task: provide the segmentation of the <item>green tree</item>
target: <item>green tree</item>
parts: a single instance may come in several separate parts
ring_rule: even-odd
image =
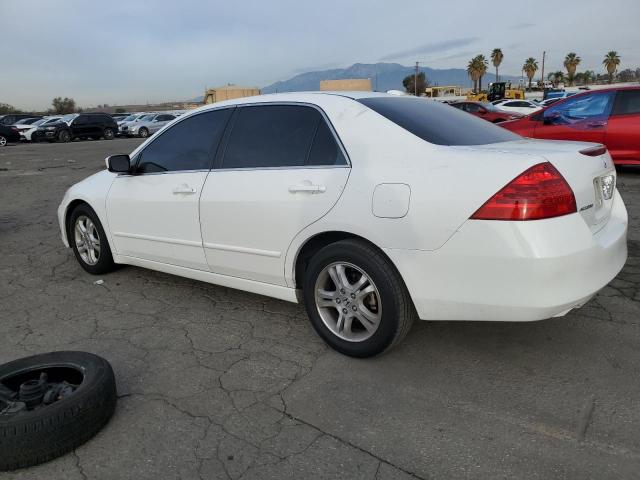
[[[554,72],[550,72],[548,75],[548,79],[553,83],[555,87],[557,87],[559,83],[563,82],[564,78],[564,73],[561,71],[558,71]]]
[[[52,100],[53,111],[57,114],[62,114],[75,113],[76,108],[75,100],[67,97],[63,98],[61,97],[57,97]]]
[[[616,51],[609,51],[605,56],[602,63],[606,68],[610,84],[613,83],[613,78],[616,71],[621,62],[620,57]]]
[[[496,75],[496,82],[500,81],[499,80],[499,67],[503,60],[504,56],[502,51],[500,48],[496,48],[492,50],[490,57],[492,61],[493,66],[495,67]]]
[[[428,84],[424,71],[417,74],[417,89],[416,86],[416,74],[409,75],[404,78],[402,83],[405,88],[406,92],[413,95],[416,91],[418,96],[423,95]]]
[[[574,82],[574,78],[577,67],[581,63],[581,59],[575,52],[571,52],[566,55],[564,62],[564,66],[567,70],[567,79],[569,83],[569,86],[573,86]]]
[[[530,56],[525,62],[522,68],[526,74],[528,78],[529,84],[529,89],[531,89],[532,84],[532,80],[535,74],[538,69],[538,65],[537,60]]]
[[[119,107],[115,109],[115,113],[126,113],[126,110],[123,108]]]
[[[19,113],[19,110],[12,106],[8,104],[4,103],[0,103],[0,114],[4,114]]]

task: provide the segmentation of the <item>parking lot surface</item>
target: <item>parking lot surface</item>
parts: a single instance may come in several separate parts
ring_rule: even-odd
[[[85,273],[61,242],[55,211],[67,187],[104,167],[105,155],[131,152],[139,139],[11,146],[0,149],[0,363],[27,355],[54,350],[86,350],[106,357],[115,369],[120,397],[115,417],[100,434],[74,452],[48,464],[0,476],[4,479],[205,479],[334,478],[357,479],[463,478],[576,479],[639,478],[640,462],[640,170],[621,171],[618,184],[630,214],[629,261],[619,276],[584,307],[564,317],[533,323],[417,322],[403,344],[383,357],[359,361],[331,351],[317,338],[301,306],[129,266],[99,278]]]

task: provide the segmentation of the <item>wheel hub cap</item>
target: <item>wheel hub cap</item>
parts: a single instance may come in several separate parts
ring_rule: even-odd
[[[98,231],[91,219],[84,215],[80,215],[75,222],[74,232],[75,242],[77,250],[82,260],[89,265],[95,265],[99,261],[101,245]]]
[[[360,268],[352,264],[341,262],[336,262],[325,267],[318,277],[315,287],[315,298],[317,310],[324,324],[337,336],[345,340],[359,342],[369,339],[377,330],[380,323],[382,308],[380,294],[372,279]]]

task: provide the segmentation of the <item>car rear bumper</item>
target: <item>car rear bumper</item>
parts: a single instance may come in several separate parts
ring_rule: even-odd
[[[615,277],[624,265],[627,257],[627,212],[620,195],[616,192],[610,218],[602,229],[594,235],[578,213],[552,219],[527,222],[467,221],[442,248],[434,251],[384,249],[399,270],[409,290],[420,318],[430,320],[532,321],[563,315],[574,308],[580,307]]]

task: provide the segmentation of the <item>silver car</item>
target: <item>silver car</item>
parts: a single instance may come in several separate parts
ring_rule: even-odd
[[[160,113],[161,114],[156,114],[148,115],[130,125],[128,135],[137,136],[143,138],[145,138],[161,129],[163,127],[168,123],[176,118],[176,115]]]
[[[153,113],[147,112],[141,112],[143,113],[138,113],[130,115],[121,120],[117,122],[118,126],[118,134],[121,135],[125,135],[125,136],[129,135],[129,129],[132,124],[139,121],[143,118],[148,116],[153,115]]]

